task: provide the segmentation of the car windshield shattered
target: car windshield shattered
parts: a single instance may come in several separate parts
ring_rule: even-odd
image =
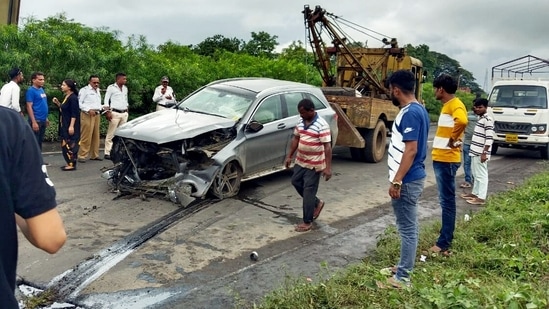
[[[235,120],[235,121],[241,118],[248,109],[252,103],[254,98],[247,94],[230,91],[221,87],[208,87],[190,96],[180,104],[179,104],[177,108],[182,110],[218,116]]]

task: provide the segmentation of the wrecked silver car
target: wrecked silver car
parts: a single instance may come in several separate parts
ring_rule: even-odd
[[[337,117],[319,88],[300,83],[264,78],[238,78],[213,82],[195,91],[172,108],[158,111],[137,118],[120,127],[115,134],[111,156],[114,166],[108,169],[103,175],[115,189],[122,193],[131,193],[168,198],[174,202],[184,204],[195,198],[202,198],[208,193],[220,199],[234,196],[239,192],[241,181],[247,180],[282,170],[294,127],[299,120],[297,105],[302,98],[309,98],[314,102],[316,110],[331,126],[333,142],[337,137]]]

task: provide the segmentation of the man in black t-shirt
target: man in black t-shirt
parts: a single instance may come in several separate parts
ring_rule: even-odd
[[[18,248],[16,224],[21,231],[33,245],[49,253],[55,253],[61,248],[67,238],[61,217],[56,209],[55,190],[51,181],[48,177],[46,168],[43,162],[40,150],[30,127],[18,113],[5,107],[0,107],[0,308],[4,309],[19,308],[14,295],[15,285]]]

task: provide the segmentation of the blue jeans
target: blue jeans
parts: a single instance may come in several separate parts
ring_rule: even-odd
[[[451,245],[455,228],[456,211],[455,188],[455,179],[456,173],[460,166],[460,163],[454,163],[433,161],[433,167],[436,179],[438,189],[440,205],[442,209],[442,226],[440,231],[440,235],[436,243],[436,245],[444,251],[449,249]]]
[[[417,215],[418,201],[423,191],[424,187],[425,177],[408,183],[403,183],[401,189],[400,198],[396,199],[392,199],[392,205],[396,219],[396,223],[399,233],[401,241],[400,252],[400,259],[397,266],[396,279],[401,280],[405,278],[409,278],[409,273],[414,267],[417,249],[419,232]]]
[[[293,170],[292,180],[292,184],[298,193],[303,199],[303,222],[308,224],[313,222],[314,209],[319,202],[319,200],[316,196],[318,190],[321,173],[316,171],[312,169],[307,169],[295,164]]]
[[[465,182],[467,182],[471,184],[473,183],[473,179],[471,167],[471,157],[469,156],[470,144],[463,144],[462,147],[462,160],[464,169],[465,177]]]
[[[39,127],[39,129],[36,133],[33,129],[33,132],[35,136],[35,138],[39,146],[40,150],[42,150],[42,143],[45,135],[46,127],[46,121],[38,121],[39,120],[36,121]],[[31,127],[32,130],[32,124],[29,119],[29,124]]]

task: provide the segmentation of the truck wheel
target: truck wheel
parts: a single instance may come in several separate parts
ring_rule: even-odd
[[[499,147],[499,145],[495,144],[493,144],[491,150],[491,155],[496,155]]]
[[[549,145],[545,146],[540,149],[541,158],[544,160],[548,160],[549,158]]]
[[[365,148],[350,148],[351,154],[352,159],[358,161],[364,162],[375,163],[380,162],[383,158],[385,154],[386,148],[386,139],[387,133],[385,124],[383,120],[378,120],[376,126],[373,130],[371,129],[364,129],[359,131],[365,140]]]

